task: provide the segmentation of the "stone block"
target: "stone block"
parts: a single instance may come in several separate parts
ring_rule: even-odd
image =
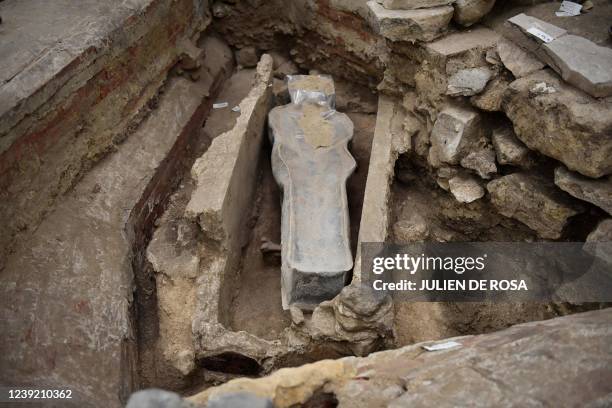
[[[470,203],[484,197],[485,191],[478,180],[474,177],[469,175],[457,175],[449,180],[449,187],[450,191],[457,201],[464,203]]]
[[[462,167],[475,171],[482,179],[490,179],[493,174],[497,173],[497,169],[495,161],[495,152],[490,148],[486,148],[475,151],[469,153],[462,159],[460,163]]]
[[[512,82],[505,93],[502,108],[513,124],[517,137],[531,149],[560,161],[570,169],[590,177],[596,178],[612,173],[612,108],[612,102],[595,99],[575,88],[566,84],[549,70],[541,70]],[[544,92],[533,92],[538,88],[547,90]]]
[[[544,68],[545,64],[538,59],[535,55],[514,44],[513,42],[503,39],[498,42],[497,47],[497,51],[500,58],[505,67],[512,72],[515,77],[519,78]]]
[[[455,13],[454,16],[454,21],[463,26],[471,26],[479,21],[490,12],[495,4],[495,0],[458,0],[454,2]]]
[[[376,0],[381,4],[387,9],[392,10],[410,10],[443,6],[451,5],[456,0]]]
[[[452,6],[444,6],[426,9],[406,10],[388,10],[375,1],[368,1],[368,6],[370,11],[369,18],[370,24],[375,32],[392,41],[406,41],[410,42],[421,41],[427,42],[439,37],[445,33],[453,14],[453,10]]]
[[[563,166],[555,168],[555,184],[560,188],[574,197],[591,203],[601,208],[612,215],[612,178],[608,176],[597,179],[591,179],[570,171]]]
[[[331,299],[341,291],[345,284],[346,274],[354,265],[350,245],[348,208],[345,183],[357,164],[347,149],[347,144],[353,136],[353,123],[347,116],[333,109],[334,92],[333,83],[328,78],[313,76],[296,76],[289,79],[289,87],[292,103],[273,109],[269,115],[269,125],[273,142],[272,167],[275,178],[283,190],[281,233],[282,252],[281,287],[283,308],[288,309],[291,305],[310,310],[323,301]]]
[[[485,67],[479,67],[477,68],[463,69],[451,76],[448,80],[447,95],[454,96],[473,96],[483,91],[490,79],[492,75],[491,71]]]
[[[598,45],[585,38],[567,34],[549,43],[543,44],[542,49],[547,56],[547,63],[566,81],[594,97],[606,97],[612,95],[612,49]]]
[[[569,218],[580,213],[582,209],[563,192],[557,189],[553,183],[538,177],[524,173],[515,173],[489,182],[487,188],[491,197],[491,201],[498,211],[503,215],[520,221],[538,233],[540,237],[550,239],[559,239]]]
[[[511,126],[504,126],[493,129],[491,139],[496,153],[497,161],[503,165],[510,165],[522,167],[529,167],[531,163],[530,158],[530,151],[516,136]]]
[[[540,56],[540,46],[546,42],[534,33],[543,33],[547,37],[547,41],[552,41],[567,34],[566,30],[531,16],[521,13],[507,20],[513,29],[509,33],[509,39],[528,51],[534,52]]]
[[[429,153],[429,163],[438,168],[440,163],[459,164],[460,160],[468,154],[474,146],[476,146],[484,134],[483,124],[479,113],[469,106],[449,105],[440,112],[437,118],[431,133],[431,147]]]

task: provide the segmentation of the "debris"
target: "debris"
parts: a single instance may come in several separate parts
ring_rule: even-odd
[[[563,1],[558,11],[555,13],[557,17],[568,17],[580,15],[583,6],[577,3],[569,1]]]
[[[549,85],[544,82],[540,82],[536,84],[530,89],[530,94],[534,95],[547,94],[551,94],[556,92],[556,90],[553,86]]]
[[[234,112],[239,112],[241,111],[240,106],[236,105],[238,106],[234,106],[233,108],[230,109]]]
[[[462,346],[462,344],[458,342],[454,341],[446,341],[448,342],[434,344],[432,345],[423,345],[422,348],[426,350],[431,352],[434,351],[440,351]]]
[[[213,104],[213,109],[219,109],[227,107],[229,105],[228,102],[218,102]]]

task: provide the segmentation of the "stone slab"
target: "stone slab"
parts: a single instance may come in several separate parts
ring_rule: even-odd
[[[404,116],[401,107],[401,101],[385,95],[380,95],[378,102],[377,117],[372,146],[363,203],[356,255],[354,270],[360,271],[361,265],[361,254],[360,245],[364,242],[385,242],[389,234],[389,223],[390,211],[389,204],[396,160],[399,154],[405,151],[395,140],[399,134],[403,133]],[[353,282],[360,283],[361,273],[353,273]]]
[[[479,112],[469,106],[455,105],[447,105],[439,114],[433,127],[431,134],[431,146],[428,160],[434,167],[439,167],[440,163],[457,164],[480,140],[483,135],[483,126],[481,117]]]
[[[107,407],[121,407],[136,384],[136,335],[132,317],[134,281],[132,263],[147,230],[152,228],[153,214],[161,209],[175,179],[183,150],[191,138],[198,134],[205,112],[208,93],[214,91],[220,70],[211,67],[210,75],[196,83],[178,77],[169,83],[155,111],[118,149],[93,168],[46,218],[26,242],[18,246],[1,273],[3,284],[0,288],[0,318],[3,322],[3,340],[0,344],[0,383],[73,389],[77,406],[98,406],[101,400]]]
[[[410,42],[421,41],[426,42],[431,41],[441,36],[445,33],[453,14],[453,10],[452,6],[444,6],[426,9],[408,10],[388,10],[374,0],[367,2],[370,11],[369,18],[370,24],[377,33],[392,41],[405,41]]]
[[[612,178],[608,176],[597,179],[592,179],[570,171],[563,166],[555,168],[555,184],[560,188],[578,199],[589,202],[612,214]]]
[[[542,49],[548,57],[546,62],[566,81],[594,97],[606,97],[612,95],[612,49],[600,46],[585,38],[568,34],[543,45]]]
[[[378,3],[383,5],[384,8],[391,10],[410,10],[443,6],[451,5],[456,0],[377,0]]]
[[[567,84],[550,70],[541,70],[512,82],[505,92],[502,106],[503,110],[512,122],[517,137],[529,148],[560,161],[570,169],[590,177],[596,178],[612,173],[612,103],[604,99],[598,100]],[[538,92],[539,88],[546,92]]]
[[[492,333],[451,338],[442,342],[455,341],[460,345],[447,351],[425,352],[422,347],[440,343],[429,341],[373,354],[363,358],[349,357],[337,360],[326,360],[298,367],[281,369],[267,377],[255,379],[246,378],[236,379],[217,387],[210,388],[189,398],[191,401],[204,404],[208,399],[235,392],[255,392],[262,397],[270,397],[278,408],[303,405],[315,395],[319,395],[322,385],[328,393],[335,395],[340,407],[441,407],[474,406],[475,395],[482,406],[498,406],[512,404],[518,406],[608,406],[612,400],[612,384],[606,380],[612,376],[612,332],[610,328],[612,308],[518,325]],[[401,384],[409,384],[408,390]]]
[[[556,239],[560,238],[569,218],[581,212],[581,207],[563,192],[557,189],[553,183],[539,177],[524,173],[514,173],[489,182],[487,186],[493,204],[502,215],[519,220],[538,233],[541,238]]]
[[[515,77],[519,78],[541,69],[546,65],[536,57],[536,56],[516,45],[510,41],[504,39],[498,42],[497,47],[497,51],[500,58],[505,67],[512,72]]]
[[[184,46],[207,25],[207,10],[192,0],[132,0],[128,1],[60,0],[56,1],[32,0],[10,0],[0,2],[0,14],[5,20],[0,29],[0,76],[5,74],[0,81],[0,230],[0,266],[12,246],[28,231],[32,231],[52,207],[56,199],[69,191],[85,172],[129,135],[155,103],[156,94],[166,79],[168,71],[182,57]]]
[[[535,29],[545,34],[548,40],[552,41],[567,34],[566,30],[531,16],[521,13],[507,20],[514,27],[520,31],[523,35],[514,36],[510,39],[516,42],[521,46],[529,51],[536,52],[541,45],[546,42],[542,38],[532,33],[534,28]]]
[[[353,136],[353,124],[347,115],[335,111],[326,101],[330,95],[325,82],[321,83],[316,76],[300,76],[288,83],[293,103],[273,109],[269,115],[269,124],[273,141],[272,167],[275,178],[283,192],[281,234],[282,282],[281,289],[284,310],[293,305],[302,308],[312,308],[321,302],[333,298],[344,286],[347,272],[354,266],[350,246],[349,221],[346,182],[357,164],[346,146]],[[308,97],[297,87],[309,83],[323,85],[317,98],[314,88],[308,88]]]
[[[495,4],[495,0],[456,0],[454,3],[455,12],[453,17],[454,21],[463,26],[469,27],[481,20],[490,12]]]

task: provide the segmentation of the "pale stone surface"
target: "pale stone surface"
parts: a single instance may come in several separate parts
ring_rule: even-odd
[[[194,402],[205,403],[209,398],[229,393],[245,391],[273,399],[274,406],[280,408],[303,405],[322,389],[336,397],[340,407],[364,408],[389,406],[400,407],[439,407],[474,406],[475,394],[483,406],[499,406],[511,401],[518,406],[538,406],[544,401],[554,406],[610,405],[612,386],[601,378],[612,376],[612,332],[610,328],[612,309],[596,311],[519,325],[493,333],[449,339],[459,342],[461,346],[450,350],[434,352],[424,352],[421,346],[433,344],[426,342],[373,354],[365,358],[350,357],[337,360],[325,360],[295,368],[284,368],[267,377],[257,379],[241,378],[206,390],[189,398]],[[583,386],[568,386],[568,384],[586,384]]]
[[[424,45],[424,46],[430,53],[437,54],[447,59],[454,56],[459,56],[465,54],[476,54],[483,50],[489,49],[495,46],[499,40],[499,34],[488,28],[480,26],[476,26],[468,31],[455,32],[437,40]]]
[[[451,164],[458,164],[480,140],[483,135],[483,124],[479,113],[469,106],[449,105],[442,110],[438,116],[431,133],[431,146],[429,154],[429,162],[437,168],[436,164],[441,162]]]
[[[503,109],[512,122],[518,138],[530,148],[562,162],[571,170],[577,171],[587,176],[597,178],[612,172],[612,101],[597,100],[566,84],[549,70],[542,70],[517,80],[512,83],[504,96]],[[552,93],[533,94],[531,90],[540,84],[555,89]]]
[[[544,42],[542,39],[528,32],[529,29],[535,28],[543,32],[553,40],[561,37],[567,34],[566,30],[531,16],[521,13],[507,20],[514,29],[511,33],[510,40],[511,40],[529,51],[535,52],[538,56],[542,55],[538,52],[541,46]]]
[[[467,169],[474,170],[482,179],[490,179],[492,175],[496,173],[497,169],[495,161],[496,154],[491,148],[487,148],[471,152],[460,161],[461,166]]]
[[[378,106],[376,124],[370,157],[370,161],[364,196],[357,249],[354,270],[360,270],[361,266],[360,247],[362,242],[385,242],[389,233],[389,201],[391,197],[391,184],[393,180],[396,159],[399,154],[406,151],[407,143],[396,143],[399,138],[408,131],[404,128],[405,115],[401,105],[401,101],[385,95],[380,95],[378,102]],[[353,275],[353,282],[359,282],[361,277],[359,273]]]
[[[45,383],[58,388],[69,384],[75,395],[88,401],[103,401],[106,407],[121,407],[132,388],[133,362],[135,358],[134,327],[131,321],[131,305],[134,287],[132,263],[139,235],[149,228],[141,218],[153,219],[151,213],[157,211],[175,178],[167,174],[179,174],[178,169],[171,169],[181,157],[170,156],[182,136],[188,139],[194,136],[190,123],[203,104],[223,65],[223,59],[219,58],[210,68],[210,78],[196,84],[180,77],[169,82],[154,114],[149,116],[129,138],[84,177],[43,222],[24,246],[17,249],[2,271],[3,283],[0,287],[0,318],[3,322],[3,340],[0,344],[0,382],[8,384],[16,381],[34,386]],[[27,342],[21,340],[26,332],[35,333],[35,338]]]
[[[547,62],[566,81],[594,97],[606,97],[612,95],[612,49],[600,46],[585,38],[568,34],[555,40],[550,43],[544,44],[542,48],[549,58]]]
[[[392,10],[409,10],[425,8],[429,8],[449,5],[455,2],[455,0],[376,0],[386,8]]]
[[[562,166],[555,169],[555,184],[560,188],[578,199],[589,202],[599,207],[612,214],[612,180],[610,176],[605,177],[598,179],[591,179],[570,171]]]
[[[533,175],[522,173],[515,173],[489,182],[487,188],[491,196],[491,201],[501,214],[518,220],[537,232],[541,238],[559,239],[569,217],[576,215],[581,211],[580,206],[572,201],[565,193],[557,189],[553,183]]]
[[[457,175],[449,180],[449,188],[456,200],[462,203],[470,203],[483,197],[486,192],[475,177],[467,175]]]
[[[283,189],[281,235],[282,252],[281,285],[283,308],[287,309],[292,305],[307,309],[311,309],[322,301],[333,298],[344,286],[346,273],[354,266],[350,246],[348,208],[346,193],[346,180],[355,169],[356,163],[346,146],[353,136],[353,124],[347,116],[334,110],[330,105],[321,106],[314,103],[318,100],[334,100],[333,86],[315,76],[296,76],[289,81],[289,89],[293,103],[272,109],[269,115],[269,124],[273,139],[272,166],[275,179]]]
[[[471,96],[480,93],[485,87],[489,81],[492,75],[491,71],[485,67],[477,67],[479,68],[462,69],[450,77],[448,81],[447,95],[454,96]]]
[[[503,39],[498,42],[497,47],[497,51],[500,58],[505,67],[517,78],[525,76],[541,69],[546,65],[537,58],[537,57],[529,52],[524,50],[510,41]]]
[[[453,14],[453,10],[452,6],[444,6],[426,9],[408,10],[388,10],[378,3],[372,0],[367,3],[370,10],[370,24],[377,33],[392,41],[430,41],[444,34]]]
[[[522,167],[529,167],[530,163],[530,151],[516,136],[511,126],[504,126],[493,129],[491,139],[496,153],[497,161],[503,165],[510,165]]]
[[[489,13],[495,4],[495,0],[457,0],[454,4],[455,10],[454,21],[463,26],[470,26],[476,23]]]

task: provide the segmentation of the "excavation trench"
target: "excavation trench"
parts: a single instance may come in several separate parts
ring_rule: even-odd
[[[164,215],[156,221],[157,228],[152,241],[148,245],[148,262],[137,266],[138,277],[139,376],[143,387],[156,386],[188,393],[239,376],[260,375],[283,366],[293,366],[322,359],[339,357],[351,353],[320,341],[315,344],[296,347],[289,345],[286,332],[292,323],[289,312],[282,309],[280,289],[280,254],[262,252],[262,243],[280,243],[280,193],[271,171],[271,146],[264,123],[268,112],[274,104],[269,102],[256,102],[252,111],[248,101],[256,100],[257,91],[270,95],[271,87],[256,85],[262,81],[260,67],[256,69],[239,69],[224,83],[215,99],[220,107],[212,109],[202,128],[202,148],[190,159],[200,158],[182,177],[178,188],[171,198]],[[356,92],[369,99],[362,105],[340,106],[354,123],[354,136],[349,148],[357,163],[357,169],[347,182],[352,251],[356,251],[371,146],[376,120],[375,96],[371,92],[356,85],[344,84],[338,90],[340,102]],[[258,163],[252,176],[227,178],[227,190],[221,189],[221,196],[233,197],[231,203],[242,203],[239,210],[219,209],[221,226],[234,225],[234,230],[219,241],[207,226],[218,219],[186,219],[185,215],[202,192],[206,201],[228,173],[222,167],[229,162],[233,162],[231,173],[240,174],[243,165],[238,157],[244,162]],[[251,154],[248,146],[252,137],[261,137],[260,147]],[[231,138],[238,137],[241,131],[247,136],[233,149]],[[191,274],[184,272],[194,264],[186,259],[196,260],[199,272]],[[222,163],[207,169],[207,160],[217,160],[221,156]],[[228,151],[234,152],[235,156],[225,156]],[[248,126],[242,129],[245,118]]]
[[[555,21],[556,2],[499,2],[490,14],[467,28],[451,13],[414,31],[412,22],[387,21],[376,2],[317,1],[191,1],[147,0],[142,10],[120,1],[111,19],[107,8],[85,7],[68,12],[49,1],[49,12],[70,29],[30,56],[16,39],[25,32],[45,37],[48,26],[37,31],[26,2],[2,1],[2,31],[12,36],[0,54],[17,57],[0,89],[6,99],[0,119],[2,186],[0,216],[7,233],[0,238],[0,316],[6,325],[0,381],[13,385],[71,386],[83,399],[121,406],[134,388],[161,387],[187,395],[241,376],[262,376],[279,368],[455,336],[495,331],[514,324],[582,311],[602,306],[561,304],[406,303],[371,293],[353,272],[341,294],[309,311],[282,311],[279,253],[261,250],[281,243],[281,195],[271,169],[271,150],[266,119],[273,106],[289,103],[283,80],[287,74],[330,74],[336,83],[337,110],[347,114],[355,126],[350,149],[358,167],[347,183],[351,249],[355,259],[354,272],[361,270],[360,246],[362,242],[549,241],[610,240],[610,98],[595,96],[609,91],[558,72],[561,68],[532,55],[533,72],[522,72],[512,62],[524,35],[507,20],[521,12],[562,25],[570,33],[608,48],[609,3],[594,0],[597,12]],[[336,395],[320,388],[306,406],[336,406]],[[82,37],[92,27],[99,28],[88,44],[63,40]],[[452,152],[447,139],[460,137],[462,148]]]

